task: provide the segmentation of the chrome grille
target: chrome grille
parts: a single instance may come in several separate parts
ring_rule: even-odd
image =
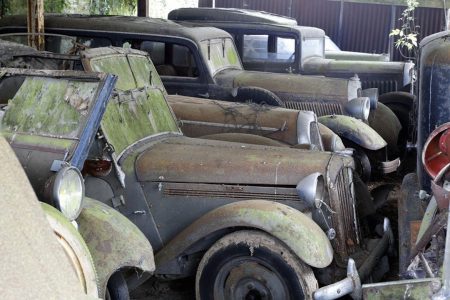
[[[379,90],[379,95],[389,92],[397,91],[398,89],[397,81],[395,80],[386,80],[384,81],[363,81],[362,83],[362,87],[363,89],[374,88],[378,88]]]
[[[332,114],[340,115],[344,113],[340,104],[335,102],[305,102],[289,101],[285,101],[285,107],[290,109],[303,110],[313,111],[318,117],[326,115],[334,115]]]
[[[355,194],[354,189],[352,168],[343,168],[338,175],[336,182],[336,186],[338,197],[338,201],[332,201],[332,209],[336,211],[336,213],[331,215],[333,223],[336,227],[337,235],[336,241],[339,253],[349,255],[357,250],[358,246],[360,243],[360,235],[359,226],[356,213]]]

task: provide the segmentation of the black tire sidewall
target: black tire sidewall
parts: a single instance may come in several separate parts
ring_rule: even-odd
[[[214,299],[214,285],[217,275],[224,264],[235,258],[247,256],[249,258],[253,257],[263,262],[265,266],[278,273],[283,278],[291,299],[299,299],[304,293],[296,273],[283,259],[280,254],[274,252],[263,245],[253,248],[253,255],[250,256],[249,246],[241,242],[236,244],[228,245],[219,250],[212,255],[203,269],[199,279],[199,291],[200,299]]]
[[[117,272],[112,275],[108,281],[107,286],[108,291],[110,298],[110,300],[128,300],[130,299],[128,287],[126,281],[123,276],[120,272]]]
[[[261,104],[265,104],[273,106],[283,106],[283,102],[279,98],[279,97],[272,92],[268,90],[258,87],[240,87],[237,91],[236,100],[239,102],[245,102],[250,101],[254,103]]]

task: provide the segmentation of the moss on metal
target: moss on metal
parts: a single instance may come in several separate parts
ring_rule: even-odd
[[[129,66],[127,58],[124,56],[115,55],[113,56],[104,56],[99,58],[95,58],[91,59],[90,64],[93,71],[100,72],[108,73],[117,75],[119,79],[116,84],[115,88],[123,91],[132,89],[136,87],[136,83],[133,75]]]
[[[134,74],[136,80],[137,88],[143,87],[147,85],[151,85],[158,88],[166,94],[167,93],[158,73],[157,72],[153,64],[149,58],[144,56],[132,55],[128,55],[129,62]],[[119,75],[119,81],[122,79]]]
[[[126,147],[143,138],[162,132],[178,132],[179,130],[175,120],[162,93],[159,89],[147,87],[143,89],[128,91],[115,95],[108,105],[101,124],[104,132],[117,153],[122,152]]]
[[[38,147],[44,147],[65,150],[69,151],[74,146],[76,142],[75,140],[67,139],[54,138],[35,135],[21,135],[10,132],[4,132],[0,131],[0,134],[6,138],[10,142],[14,141],[14,143],[32,145]]]
[[[8,107],[2,120],[1,131],[27,133],[39,135],[40,134],[48,134],[72,138],[77,136],[80,125],[86,118],[88,107],[97,88],[97,83],[89,82],[76,82],[67,80],[36,77],[28,77],[23,83],[13,98],[8,103]]]

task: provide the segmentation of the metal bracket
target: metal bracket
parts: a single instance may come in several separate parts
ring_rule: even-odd
[[[110,199],[112,203],[112,205],[115,209],[116,208],[120,206],[125,205],[125,200],[123,196],[124,195],[121,195],[114,197]]]

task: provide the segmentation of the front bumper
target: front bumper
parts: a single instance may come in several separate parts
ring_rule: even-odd
[[[335,283],[322,287],[314,292],[313,298],[316,300],[325,300],[336,299],[349,294],[354,299],[362,299],[362,287],[361,282],[368,278],[374,267],[381,258],[393,245],[393,234],[389,220],[385,217],[383,227],[383,236],[364,262],[357,271],[354,260],[350,258],[347,267],[347,277]]]
[[[400,160],[401,159],[397,158],[395,160],[389,161],[380,162],[378,166],[379,171],[383,174],[387,174],[391,173],[396,172],[398,168],[400,165]]]

